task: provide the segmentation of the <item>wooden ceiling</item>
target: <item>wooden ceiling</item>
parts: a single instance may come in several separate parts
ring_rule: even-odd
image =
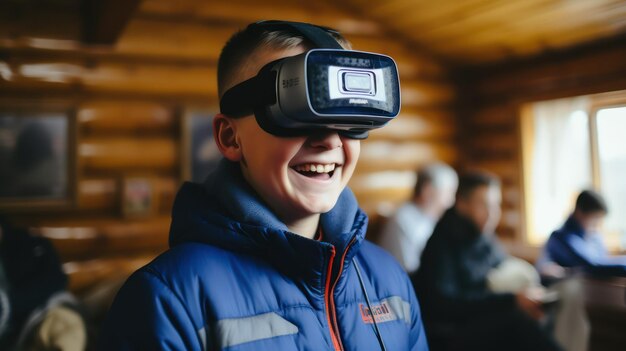
[[[388,0],[384,1],[364,0],[347,0],[340,2],[329,0],[312,1],[298,0],[266,0],[262,2],[250,0],[142,0],[135,10],[136,1],[109,0],[106,7],[96,0],[7,0],[0,4],[0,41],[5,39],[5,46],[13,46],[22,38],[49,39],[81,39],[91,43],[111,41],[112,36],[117,36],[118,51],[127,52],[152,50],[156,53],[174,49],[173,56],[215,57],[207,43],[198,47],[191,46],[198,43],[170,42],[178,38],[189,38],[179,33],[186,30],[212,32],[212,37],[222,43],[234,29],[255,20],[278,17],[292,20],[313,22],[333,26],[352,36],[399,36],[408,46],[433,55],[443,62],[456,66],[465,66],[505,61],[513,58],[529,56],[626,34],[626,0]],[[136,33],[162,33],[163,48],[145,46],[155,44],[154,37],[142,44]],[[127,21],[123,32],[120,21]],[[339,14],[351,13],[350,18]]]
[[[396,33],[445,60],[456,65],[467,65],[507,60],[513,57],[529,56],[623,34],[626,30],[626,1],[622,0],[411,0],[388,0],[384,1],[362,0],[346,0],[354,9],[358,9],[362,14],[383,24]]]
[[[251,0],[230,1],[182,0],[144,0],[140,8],[139,15],[173,18],[247,23],[262,18],[274,18],[278,12],[287,19],[314,22],[332,26],[350,34],[374,34],[395,35],[402,38],[410,45],[433,54],[444,62],[457,66],[464,66],[488,63],[535,55],[626,34],[626,0],[387,0],[383,1],[367,0],[347,0],[340,2],[329,0],[315,1],[301,1],[269,0],[264,10],[259,11],[258,1],[253,1],[256,11],[249,11]],[[337,18],[332,11],[333,7],[355,14],[353,18]]]

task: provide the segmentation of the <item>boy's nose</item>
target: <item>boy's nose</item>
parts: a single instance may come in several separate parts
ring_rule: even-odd
[[[337,148],[342,147],[342,141],[338,133],[338,132],[333,131],[331,132],[324,132],[314,135],[309,138],[309,144],[313,147],[318,148],[322,148],[330,150]]]

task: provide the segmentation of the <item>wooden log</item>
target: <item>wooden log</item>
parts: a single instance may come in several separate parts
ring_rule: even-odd
[[[408,107],[433,107],[451,105],[455,95],[453,87],[445,82],[424,81],[410,80],[401,82],[402,105]]]
[[[220,25],[209,26],[197,23],[175,22],[166,22],[155,20],[137,18],[130,21],[125,34],[120,39],[116,46],[116,51],[120,53],[145,56],[180,57],[195,59],[209,59],[216,62],[222,48],[231,35],[235,33],[236,27]]]
[[[452,140],[457,133],[456,121],[451,111],[447,109],[422,109],[407,107],[401,109],[401,114],[384,127],[373,131],[370,134],[369,140],[387,139],[398,140]]]
[[[516,134],[511,133],[509,134],[483,133],[478,133],[469,138],[469,146],[472,150],[473,153],[478,153],[483,155],[498,154],[517,154],[520,144]]]
[[[78,295],[94,287],[99,284],[106,284],[106,282],[125,278],[138,269],[151,261],[155,255],[138,255],[140,256],[120,257],[116,258],[96,259],[85,261],[73,261],[64,263],[63,268],[69,279],[69,290]]]
[[[86,138],[81,141],[78,147],[79,163],[86,171],[103,171],[137,169],[149,169],[171,171],[175,170],[177,166],[178,155],[176,142],[169,138],[164,138],[154,137],[141,139],[131,138]]]
[[[434,161],[441,161],[450,164],[455,164],[458,157],[458,151],[452,144],[417,142],[399,142],[377,141],[373,140],[364,142],[361,144],[361,153],[359,163],[357,167],[357,172],[363,172],[389,170],[414,170],[420,165]]]
[[[121,199],[120,200],[121,193],[120,186],[121,179],[117,178],[87,178],[80,180],[78,186],[78,191],[77,210],[82,211],[100,211],[117,214],[120,213]],[[156,203],[158,207],[155,210],[157,214],[168,214],[171,210],[176,192],[179,186],[178,178],[172,177],[160,177],[151,177],[154,184],[154,194]]]
[[[342,33],[353,34],[364,34],[372,35],[380,32],[380,25],[373,21],[365,19],[345,11],[338,10],[336,6],[331,6],[322,2],[297,3],[281,0],[271,0],[261,5],[257,2],[246,0],[234,2],[210,1],[199,2],[186,0],[169,3],[158,0],[154,1],[144,1],[140,10],[140,16],[145,16],[161,18],[173,18],[199,22],[238,24],[242,27],[260,19],[280,18],[286,20],[313,23],[339,29]]]
[[[415,171],[410,170],[405,171],[389,171],[367,172],[358,172],[352,178],[349,185],[360,203],[374,203],[378,204],[389,203],[396,204],[409,198],[412,194],[416,179]]]
[[[79,126],[81,135],[85,136],[89,135],[131,133],[137,135],[156,134],[170,134],[177,131],[177,122],[172,108],[156,102],[140,102],[142,101],[124,103],[110,100],[112,101],[92,101],[81,104],[77,111],[77,119]]]
[[[78,196],[77,205],[79,209],[88,210],[113,211],[118,208],[119,204],[118,197],[119,193],[118,182],[115,178],[103,178],[101,179],[84,179],[79,182],[78,187]]]
[[[469,121],[472,127],[472,128],[489,129],[499,128],[506,129],[510,129],[514,128],[517,122],[517,113],[513,107],[506,105],[491,105],[474,113],[473,113]]]
[[[44,223],[39,223],[33,228],[34,232],[50,240],[57,250],[62,261],[79,260],[87,258],[106,257],[132,254],[161,252],[167,248],[168,244],[169,225],[171,220],[170,216],[163,216],[140,220],[102,219],[88,220],[77,218],[70,219],[66,218],[62,221],[51,221]]]
[[[27,4],[20,4],[20,2],[11,1],[9,2],[0,2],[0,41],[17,37],[25,36],[65,40],[65,39],[76,40],[80,38],[82,30],[81,25],[80,10],[66,1],[62,5],[58,1],[56,5],[50,6],[51,3],[34,6]]]
[[[45,89],[49,90],[64,89],[71,89],[95,92],[112,92],[166,94],[183,94],[213,96],[216,92],[216,72],[214,67],[183,67],[160,64],[131,64],[98,62],[62,61],[32,60],[34,61],[23,61],[11,65],[7,74],[0,75],[0,88],[28,90]]]

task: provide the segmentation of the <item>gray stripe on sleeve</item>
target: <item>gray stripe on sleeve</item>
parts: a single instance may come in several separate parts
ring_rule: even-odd
[[[273,312],[248,317],[227,319],[218,320],[217,324],[217,337],[220,341],[220,345],[224,348],[246,343],[274,337],[295,334],[299,333],[298,327],[277,314]]]
[[[384,303],[385,301],[398,319],[403,319],[407,324],[411,324],[411,307],[409,303],[405,301],[399,296],[392,296],[388,298],[381,301]]]
[[[204,327],[197,331],[202,344],[202,350],[207,351],[207,327]]]

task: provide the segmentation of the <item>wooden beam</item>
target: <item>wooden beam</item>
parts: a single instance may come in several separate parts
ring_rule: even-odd
[[[0,42],[26,36],[38,38],[65,39],[78,39],[81,30],[80,21],[79,5],[77,0],[49,1],[18,0],[20,1],[0,1]]]
[[[106,1],[90,0],[83,0],[83,27],[84,25],[83,42],[90,44],[113,44],[117,41],[132,15],[142,0],[110,0]]]

